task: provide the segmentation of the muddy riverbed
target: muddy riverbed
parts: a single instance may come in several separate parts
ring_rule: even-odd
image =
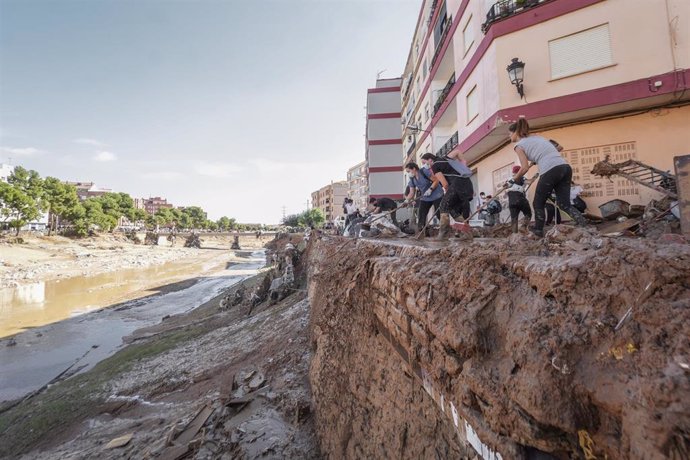
[[[69,374],[86,371],[121,347],[122,337],[139,328],[158,323],[164,317],[189,311],[217,295],[222,290],[256,273],[265,263],[264,250],[237,252],[211,250],[199,254],[198,260],[190,262],[172,262],[157,266],[62,280],[43,281],[0,290],[0,336],[15,334],[0,341],[0,402],[19,398],[44,385],[67,369]]]

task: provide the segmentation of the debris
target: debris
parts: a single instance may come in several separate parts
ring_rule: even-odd
[[[609,162],[609,156],[607,155],[604,160],[595,164],[591,172],[592,174],[604,177],[609,177],[613,175],[618,175],[632,181],[662,193],[673,198],[677,198],[677,193],[676,176],[668,172],[662,171],[638,161],[632,160],[614,164]]]
[[[618,331],[622,326],[623,324],[628,318],[632,313],[633,306],[638,305],[644,301],[653,293],[654,289],[652,287],[655,281],[653,278],[646,286],[636,301],[635,304],[629,308],[620,320],[614,329],[614,331]]]
[[[112,439],[105,447],[105,449],[112,449],[126,446],[134,436],[134,433],[129,433],[122,436]]]
[[[606,220],[614,220],[621,216],[627,216],[629,212],[630,207],[630,203],[626,201],[618,199],[614,199],[603,204],[599,206],[600,211],[603,219]]]
[[[583,451],[585,455],[585,460],[595,460],[598,458],[594,454],[594,443],[589,434],[586,430],[578,430],[578,434],[579,444]]]
[[[186,240],[184,246],[184,247],[189,248],[193,248],[200,249],[201,247],[201,240],[198,234],[192,233]]]

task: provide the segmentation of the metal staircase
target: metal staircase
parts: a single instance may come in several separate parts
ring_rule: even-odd
[[[608,155],[604,160],[594,165],[592,170],[592,174],[604,177],[609,177],[613,175],[617,175],[650,188],[666,195],[673,199],[678,199],[676,176],[670,173],[655,168],[638,161],[630,160],[620,163],[610,163]]]

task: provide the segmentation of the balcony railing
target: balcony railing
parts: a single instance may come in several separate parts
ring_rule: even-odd
[[[431,60],[430,67],[433,67],[440,54],[441,48],[442,50],[442,45],[445,41],[451,27],[452,21],[452,15],[448,15],[444,20],[445,24],[438,41],[435,45],[435,51],[433,56]]]
[[[455,72],[452,75],[438,97],[436,103],[434,104],[432,117],[436,115],[438,111],[447,97],[451,89],[455,82]]]
[[[486,33],[492,24],[500,20],[516,14],[526,9],[548,0],[501,0],[492,5],[486,16],[486,22],[482,26],[482,32]]]
[[[458,140],[459,138],[457,130],[440,149],[436,152],[436,156],[443,158],[447,156],[458,144]]]

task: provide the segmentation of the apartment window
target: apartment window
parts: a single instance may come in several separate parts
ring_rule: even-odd
[[[469,124],[474,118],[478,116],[478,95],[477,86],[475,85],[466,96],[467,123]]]
[[[549,49],[551,65],[551,78],[556,79],[579,74],[609,66],[613,64],[609,26],[608,23],[549,41]]]
[[[472,16],[470,16],[465,25],[462,32],[463,40],[463,46],[465,55],[469,50],[474,42],[474,28],[472,25]]]
[[[441,37],[444,31],[447,26],[447,13],[445,1],[441,7],[436,24],[434,28],[434,40],[435,46],[437,49],[440,45]]]
[[[425,122],[428,121],[429,117],[429,103],[426,103],[425,106],[425,116],[424,120]]]
[[[428,66],[427,59],[426,57],[423,63],[423,78],[426,79],[428,70]]]

